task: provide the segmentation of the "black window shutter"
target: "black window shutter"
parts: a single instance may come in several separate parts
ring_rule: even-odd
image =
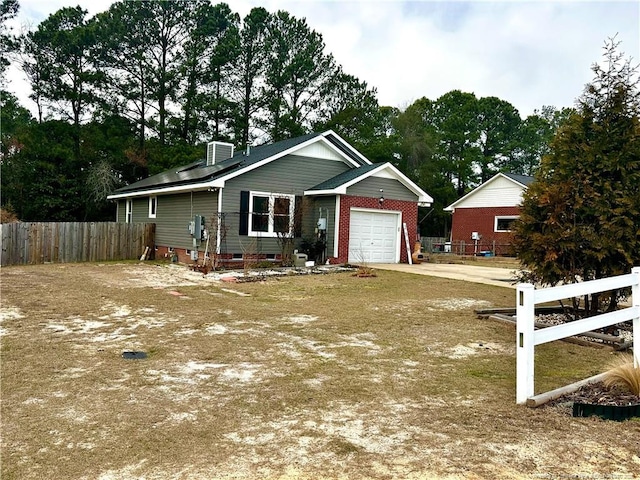
[[[295,196],[294,215],[294,221],[293,225],[294,229],[294,237],[298,238],[302,236],[302,227],[303,219],[302,217],[303,213],[302,209],[303,203],[303,196]]]
[[[248,235],[249,217],[249,191],[240,191],[240,207],[239,230],[239,235]]]

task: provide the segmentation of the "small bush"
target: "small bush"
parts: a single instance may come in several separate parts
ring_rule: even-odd
[[[640,367],[634,367],[633,358],[627,355],[617,359],[610,370],[606,373],[606,377],[604,381],[605,385],[609,387],[614,386],[619,386],[629,391],[640,398]]]
[[[12,223],[19,222],[18,218],[13,211],[9,210],[11,209],[0,208],[0,223]]]

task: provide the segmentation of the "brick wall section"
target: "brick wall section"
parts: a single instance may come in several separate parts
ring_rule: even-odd
[[[478,243],[478,251],[488,250],[492,250],[495,241],[497,255],[505,255],[510,254],[511,233],[507,232],[494,232],[495,220],[495,216],[510,216],[519,215],[519,207],[485,207],[483,208],[456,208],[452,220],[452,252],[467,255],[473,255],[475,246],[471,236],[472,232],[479,232],[481,239]],[[460,252],[461,242],[465,242],[464,249]]]
[[[191,260],[191,254],[187,253],[187,249],[179,248],[174,248],[172,252],[169,252],[169,248],[165,246],[156,246],[155,258],[159,260],[171,260],[175,253],[175,261],[179,263],[190,264],[202,264],[204,261],[204,246],[199,247],[198,262]],[[218,258],[218,265],[227,268],[244,268],[244,258],[233,258],[233,254],[221,254]],[[275,258],[269,259],[266,254],[255,254],[248,263],[258,263],[264,261],[270,261],[277,265],[281,262],[281,255],[276,253]]]
[[[342,195],[340,201],[340,219],[338,253],[339,255],[337,259],[332,259],[332,263],[346,263],[348,259],[349,231],[350,221],[350,208],[355,207],[379,210],[402,211],[402,216],[401,221],[406,223],[411,249],[417,238],[418,208],[417,203],[413,202],[389,199],[385,199],[381,206],[377,198]],[[408,259],[405,241],[404,237],[404,233],[401,228],[398,241],[400,242],[400,263],[408,263]]]

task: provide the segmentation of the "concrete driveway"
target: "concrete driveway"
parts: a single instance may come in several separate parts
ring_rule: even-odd
[[[425,275],[479,283],[511,288],[515,289],[515,279],[514,281],[515,270],[506,268],[463,265],[459,264],[444,264],[423,263],[414,265],[404,264],[375,264],[371,266],[377,269],[392,270],[416,274]]]

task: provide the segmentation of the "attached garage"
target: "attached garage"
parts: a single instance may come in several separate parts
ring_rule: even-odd
[[[349,250],[348,257],[350,263],[397,263],[400,259],[400,252],[401,212],[359,209],[352,208],[350,214],[349,243]]]

